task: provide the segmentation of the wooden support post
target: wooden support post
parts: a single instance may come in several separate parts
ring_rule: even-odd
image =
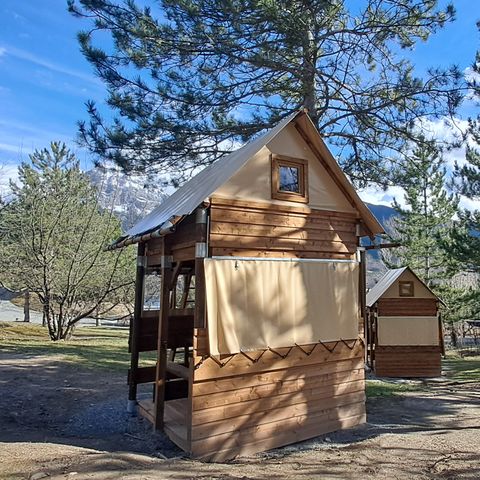
[[[365,314],[365,348],[366,352],[365,353],[366,361],[367,365],[371,368],[372,366],[371,347],[371,343],[372,333],[370,329],[371,315],[371,311],[372,310],[368,309]]]
[[[129,344],[131,355],[129,382],[129,392],[128,405],[127,409],[130,413],[134,413],[136,409],[137,381],[137,375],[139,359],[139,351],[138,342],[140,330],[141,315],[143,307],[143,294],[146,262],[145,251],[145,243],[138,243],[135,288],[134,309],[133,318],[130,324],[129,339]]]
[[[204,258],[208,256],[207,238],[208,234],[207,229],[208,217],[206,209],[201,208],[196,211],[196,222],[197,226],[196,231],[195,268],[195,302],[194,325],[195,328],[205,328],[205,312],[206,304]]]
[[[360,312],[363,325],[363,337],[365,338],[367,333],[367,329],[366,302],[366,254],[365,249],[360,247],[358,250],[359,254],[360,266],[359,291],[360,299]],[[366,344],[365,353],[365,361],[368,362],[367,354],[368,348],[368,344]]]
[[[168,319],[170,308],[170,294],[172,283],[172,257],[166,253],[165,240],[163,240],[163,251],[161,261],[161,284],[160,307],[160,313],[158,333],[157,360],[154,399],[154,427],[157,431],[163,428],[164,416],[164,406],[166,378],[167,355],[168,341]]]

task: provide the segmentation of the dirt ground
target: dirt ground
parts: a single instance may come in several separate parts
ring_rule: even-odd
[[[395,397],[368,400],[368,424],[357,428],[328,435],[287,447],[221,464],[199,462],[190,460],[161,434],[154,434],[143,419],[129,417],[125,411],[127,390],[124,375],[103,370],[89,370],[62,363],[60,358],[51,356],[30,356],[2,353],[0,357],[0,479],[96,479],[100,480],[121,479],[136,480],[165,479],[292,479],[296,478],[349,479],[480,479],[480,383],[432,383],[426,392],[410,392]]]

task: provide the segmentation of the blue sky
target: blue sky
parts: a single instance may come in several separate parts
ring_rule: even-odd
[[[94,75],[91,67],[80,52],[76,38],[77,32],[87,26],[85,22],[70,15],[67,11],[66,0],[1,0],[0,5],[0,162],[3,179],[12,174],[19,161],[26,158],[33,149],[47,146],[51,140],[63,140],[76,150],[84,164],[88,166],[88,153],[79,149],[74,143],[78,120],[87,118],[84,104],[89,98],[101,103],[105,92],[102,84]],[[419,72],[429,66],[458,64],[462,70],[472,64],[476,50],[480,47],[480,36],[475,24],[480,18],[480,2],[476,0],[453,0],[457,13],[457,21],[447,26],[424,44],[418,45],[410,55]],[[474,113],[472,104],[465,106],[459,114],[463,118]],[[444,135],[441,124],[434,123],[432,127]],[[391,195],[387,192],[384,200],[376,195],[385,204]],[[458,157],[462,152],[455,152]]]

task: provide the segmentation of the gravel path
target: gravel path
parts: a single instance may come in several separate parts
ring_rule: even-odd
[[[367,403],[368,423],[357,428],[330,434],[308,441],[230,462],[218,464],[190,460],[162,434],[153,434],[150,425],[142,419],[128,416],[125,411],[127,389],[124,375],[103,370],[89,370],[62,363],[60,357],[46,356],[30,356],[0,353],[0,479],[87,479],[110,480],[117,479],[138,480],[199,478],[204,479],[376,479],[480,479],[480,384],[437,383],[431,385],[427,392],[410,392],[398,397],[373,399]]]

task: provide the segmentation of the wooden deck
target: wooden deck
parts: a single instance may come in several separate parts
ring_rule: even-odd
[[[188,399],[182,399],[170,400],[165,402],[164,419],[164,430],[170,440],[186,452],[190,452],[190,446],[188,440],[187,417]],[[138,402],[138,406],[139,414],[154,424],[154,404],[152,400],[143,400]]]

